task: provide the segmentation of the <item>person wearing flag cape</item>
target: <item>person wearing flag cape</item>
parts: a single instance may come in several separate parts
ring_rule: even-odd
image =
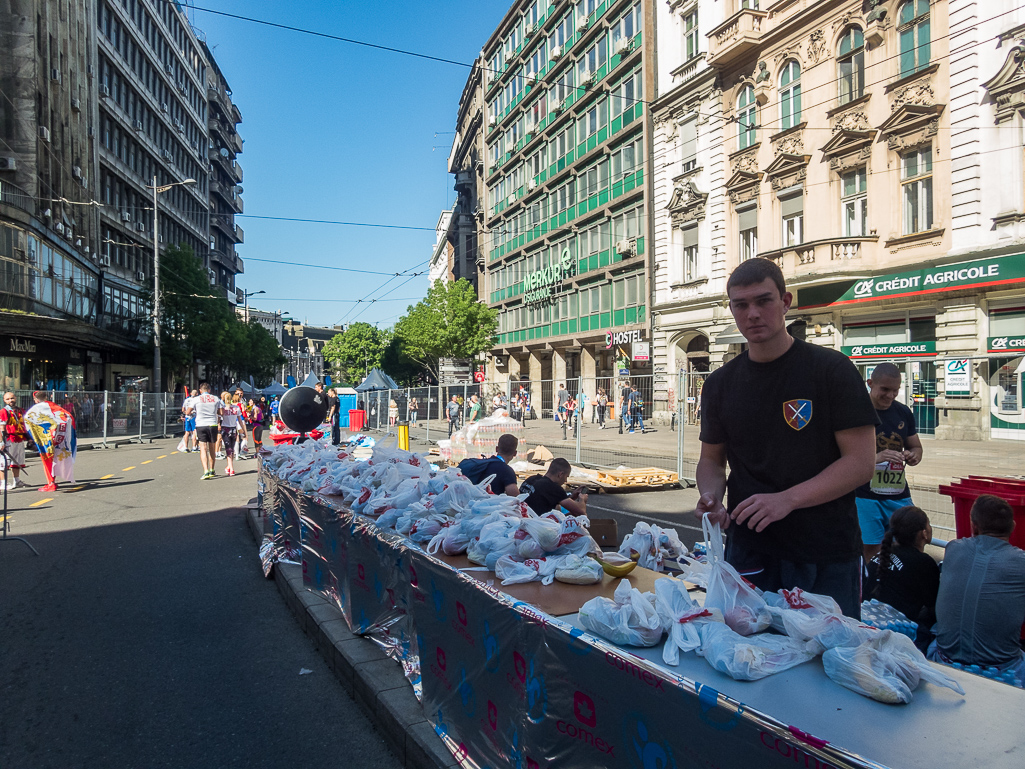
[[[38,490],[42,492],[57,491],[57,480],[74,482],[73,468],[77,450],[77,443],[74,417],[69,411],[46,399],[42,392],[33,393],[35,404],[24,414],[24,421],[29,433],[39,452],[48,483]]]

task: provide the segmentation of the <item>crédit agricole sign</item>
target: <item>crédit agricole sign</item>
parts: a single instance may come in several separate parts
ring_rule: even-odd
[[[851,304],[881,299],[912,296],[932,293],[1013,283],[1025,281],[1025,255],[1018,255],[994,258],[941,266],[859,280],[831,305]]]

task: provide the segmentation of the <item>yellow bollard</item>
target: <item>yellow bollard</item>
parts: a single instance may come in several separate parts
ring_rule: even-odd
[[[402,450],[408,451],[410,446],[409,441],[409,422],[398,422],[396,426],[398,448]]]

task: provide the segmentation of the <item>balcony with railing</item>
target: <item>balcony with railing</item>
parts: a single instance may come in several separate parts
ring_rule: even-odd
[[[759,44],[762,34],[766,27],[767,11],[743,9],[707,34],[709,41],[707,61],[710,65],[721,66],[730,66],[755,49]]]
[[[4,181],[0,181],[0,204],[12,206],[32,215],[36,214],[36,206],[35,199],[24,190],[16,185]]]
[[[776,261],[788,279],[821,274],[841,273],[851,270],[861,270],[872,266],[875,261],[875,245],[878,241],[878,235],[820,239],[757,254],[758,256]]]

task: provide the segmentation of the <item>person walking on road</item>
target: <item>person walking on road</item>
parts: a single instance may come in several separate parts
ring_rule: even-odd
[[[458,429],[458,424],[461,408],[457,395],[452,395],[450,400],[446,407],[446,411],[448,423],[448,434],[450,439],[454,431]]]
[[[20,477],[21,470],[25,468],[25,451],[28,434],[24,420],[24,411],[16,406],[16,395],[12,392],[6,392],[3,397],[4,406],[0,411],[0,446],[6,451],[9,456],[0,458],[0,466],[9,463],[13,477],[12,489],[28,486]],[[0,492],[4,487],[7,481],[0,479]]]
[[[557,393],[557,419],[565,425],[566,423],[565,415],[567,402],[570,398],[570,393],[565,389],[565,385],[560,383]]]
[[[568,428],[572,428],[574,439],[576,435],[577,424],[574,420],[578,406],[575,398],[571,395],[565,403],[563,410],[563,424],[564,428]],[[564,435],[567,431],[564,429]]]
[[[198,451],[198,442],[196,434],[196,424],[194,414],[189,413],[189,409],[193,406],[194,400],[196,396],[189,396],[186,388],[186,397],[183,402],[182,411],[184,426],[184,435],[182,441],[184,444],[184,452],[187,453]]]
[[[481,419],[482,406],[478,397],[476,394],[475,394],[471,396],[468,423],[475,423]]]
[[[77,451],[75,425],[74,417],[69,411],[52,402],[46,400],[45,393],[37,391],[33,393],[35,404],[24,415],[25,425],[38,450],[48,483],[38,490],[42,492],[50,492],[58,490],[56,479],[74,483],[73,467]]]
[[[702,390],[701,451],[696,473],[700,497],[694,513],[729,529],[725,557],[739,573],[764,592],[798,588],[834,598],[846,616],[860,620],[862,549],[854,490],[872,477],[875,460],[875,429],[878,419],[862,378],[854,365],[843,353],[794,339],[786,328],[786,314],[794,300],[776,263],[763,257],[742,261],[726,282],[730,311],[750,348],[709,375]]]
[[[407,410],[409,422],[412,427],[416,427],[418,416],[418,400],[416,396],[412,396],[408,403]]]
[[[628,432],[633,434],[636,428],[639,424],[642,435],[644,434],[643,413],[644,404],[643,397],[636,385],[632,385],[629,394],[626,399],[626,405],[628,410],[630,426]]]
[[[238,408],[236,415],[237,419],[235,451],[235,458],[244,461],[248,459],[248,454],[249,442],[248,438],[249,432],[249,426],[248,413],[245,407],[245,402],[244,392],[239,388],[235,390],[231,403]]]
[[[207,480],[215,477],[215,449],[218,439],[218,428],[219,418],[224,412],[226,405],[222,399],[210,393],[210,385],[206,382],[201,382],[199,387],[200,393],[189,407],[189,414],[194,414],[196,421],[196,432],[200,450],[202,467],[204,472],[200,480]]]
[[[597,420],[600,430],[605,428],[606,413],[608,404],[608,398],[603,388],[598,388],[596,399]]]
[[[226,404],[220,416],[220,433],[225,455],[226,466],[225,475],[230,476],[235,475],[233,463],[234,462],[236,443],[239,436],[239,424],[241,416],[241,407],[228,392],[222,392],[221,399]]]
[[[876,430],[875,472],[870,482],[859,487],[856,492],[856,501],[866,566],[879,553],[890,518],[896,510],[913,504],[905,475],[905,467],[919,465],[923,454],[923,446],[917,431],[915,418],[911,409],[896,400],[901,384],[901,372],[895,364],[887,362],[876,365],[868,382],[869,394],[879,420]]]

